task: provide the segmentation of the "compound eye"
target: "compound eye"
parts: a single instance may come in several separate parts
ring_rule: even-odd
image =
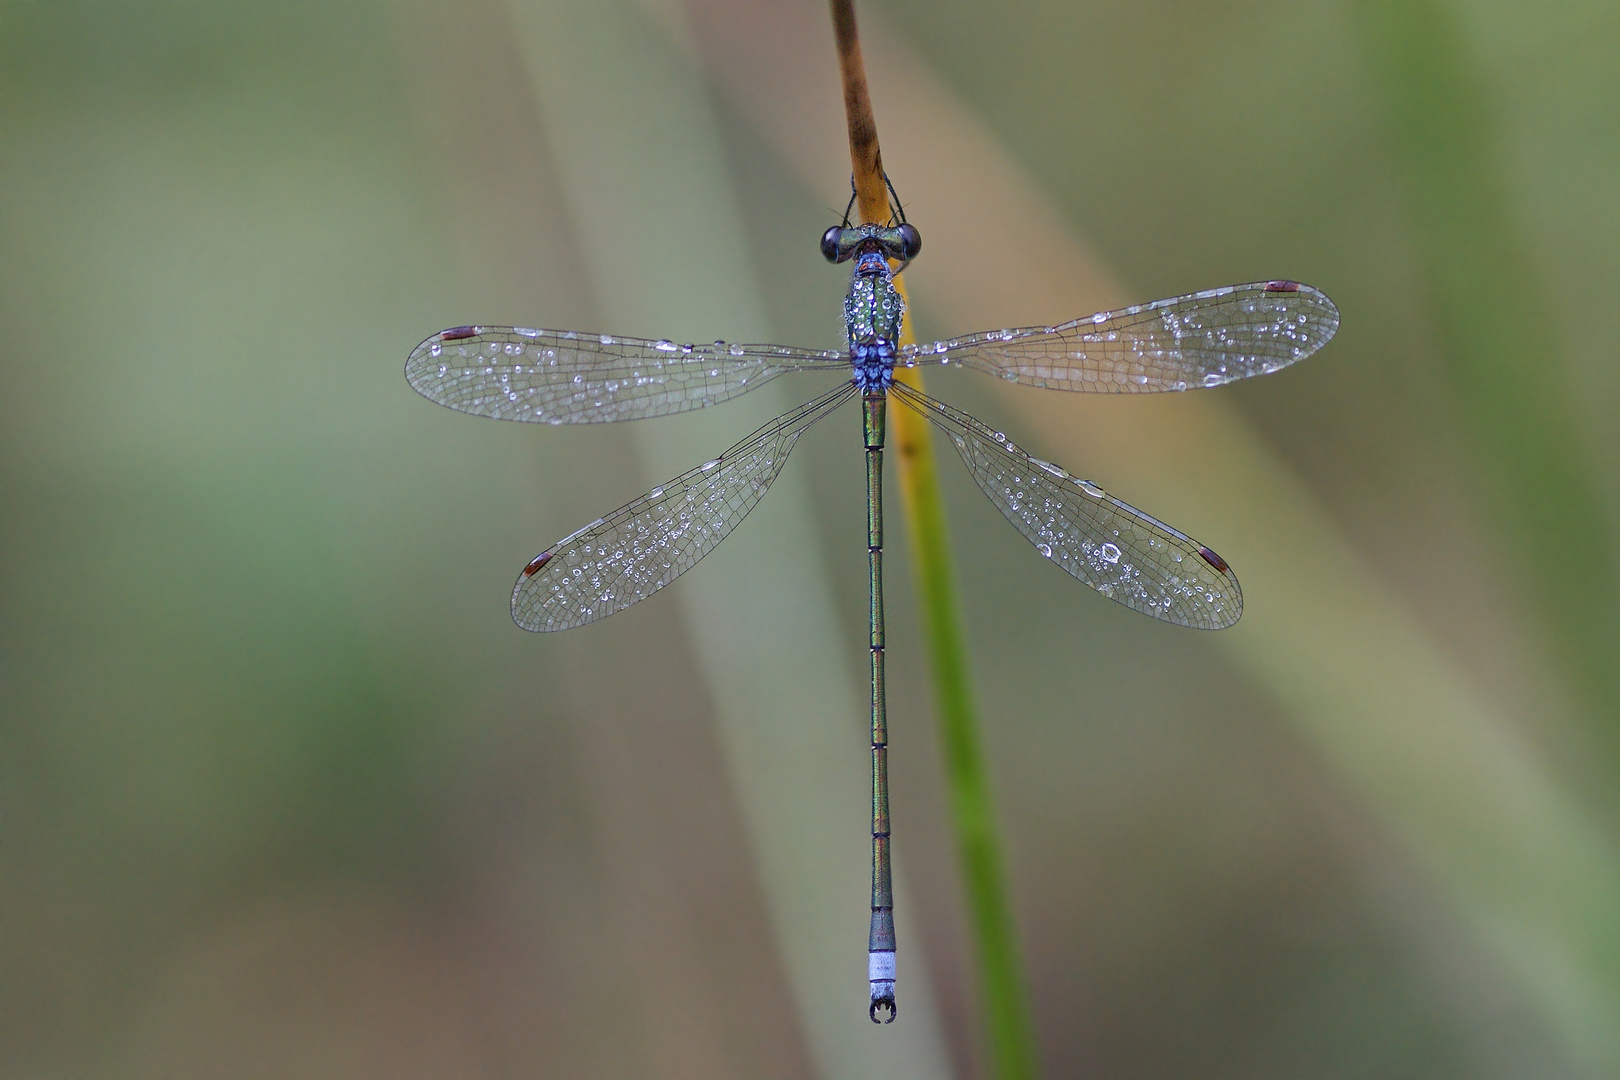
[[[840,242],[843,229],[839,226],[833,226],[824,232],[820,242],[820,250],[828,262],[835,263],[840,262]]]
[[[917,257],[921,248],[921,238],[919,230],[909,223],[903,223],[897,229],[901,244],[901,259],[908,262]]]

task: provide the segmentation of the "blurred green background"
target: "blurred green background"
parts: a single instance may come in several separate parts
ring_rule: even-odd
[[[472,321],[836,347],[843,279],[814,248],[846,200],[841,111],[825,8],[813,2],[172,3],[0,3],[0,549],[1,1067],[13,1077],[781,1077],[986,1075],[904,543],[891,540],[891,762],[901,886],[901,1020],[878,1033],[865,1020],[862,464],[853,411],[817,429],[744,529],[676,586],[617,618],[556,638],[518,632],[505,608],[515,572],[547,543],[724,447],[814,386],[777,384],[723,410],[620,427],[539,430],[460,417],[417,398],[399,375],[405,354],[430,331]],[[1082,401],[940,376],[930,388],[1221,551],[1246,585],[1245,621],[1219,637],[1152,623],[1088,593],[1028,550],[949,459],[941,463],[1043,1058],[1053,1077],[1594,1077],[1620,1074],[1620,635],[1614,538],[1620,384],[1609,313],[1620,290],[1620,11],[1605,3],[1028,3],[878,0],[860,7],[886,165],[926,243],[909,279],[923,337],[1068,318],[1116,303],[1277,276],[1311,281],[1341,305],[1341,335],[1309,363],[1263,380],[1169,401]]]

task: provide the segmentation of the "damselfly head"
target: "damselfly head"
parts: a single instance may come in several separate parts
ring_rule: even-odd
[[[920,232],[911,224],[903,223],[893,227],[865,224],[855,227],[833,226],[823,234],[820,244],[822,253],[828,261],[837,264],[869,252],[880,253],[883,257],[907,263],[920,252],[921,244]]]

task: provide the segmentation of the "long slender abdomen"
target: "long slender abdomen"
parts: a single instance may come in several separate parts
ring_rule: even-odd
[[[882,450],[885,438],[886,393],[880,387],[863,395],[863,426],[866,451],[867,477],[870,626],[872,798],[872,884],[869,946],[870,1017],[874,1022],[892,1022],[897,1014],[895,997],[896,955],[891,873],[884,654],[885,650],[882,575]],[[887,1013],[885,1020],[879,1021],[880,1010]]]

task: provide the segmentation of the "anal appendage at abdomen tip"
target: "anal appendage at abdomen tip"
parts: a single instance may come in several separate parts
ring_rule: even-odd
[[[895,997],[895,951],[869,951],[869,977],[871,993],[871,1003],[869,1007],[869,1017],[875,1023],[890,1023],[895,1019],[897,1012]],[[879,1018],[879,1009],[887,1011],[886,1018]]]

